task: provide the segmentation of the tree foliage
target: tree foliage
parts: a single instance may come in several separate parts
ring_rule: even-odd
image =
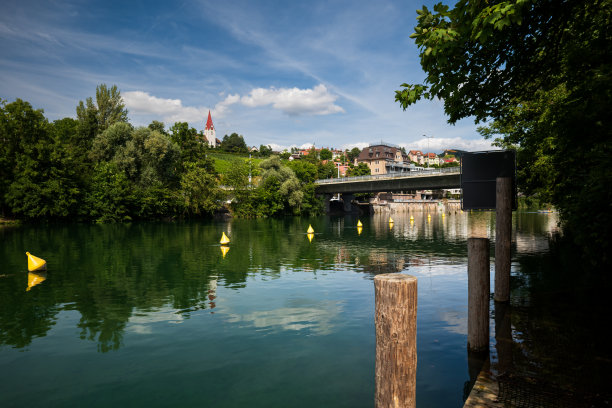
[[[517,149],[519,189],[550,202],[559,209],[567,232],[588,252],[592,252],[590,258],[602,260],[610,251],[610,231],[612,227],[612,191],[609,187],[612,176],[607,160],[610,156],[611,103],[612,65],[609,57],[612,53],[612,4],[609,0],[565,1],[543,0],[492,1],[488,2],[461,0],[452,8],[438,3],[432,11],[424,7],[417,11],[417,25],[412,36],[420,50],[421,65],[427,75],[423,84],[402,84],[403,89],[396,92],[396,100],[404,109],[421,99],[441,98],[450,123],[469,117],[488,124],[478,130],[483,136],[495,139],[499,146]]]

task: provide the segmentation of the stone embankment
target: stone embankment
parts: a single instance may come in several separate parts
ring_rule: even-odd
[[[438,212],[442,213],[455,213],[461,211],[461,200],[456,200],[443,199],[441,200],[408,200],[400,202],[395,201],[381,202],[377,202],[371,203],[372,209],[374,213],[382,212],[397,213],[423,212],[430,213],[434,213]]]

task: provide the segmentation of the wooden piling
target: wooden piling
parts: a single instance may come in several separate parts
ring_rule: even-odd
[[[494,300],[498,302],[509,302],[510,288],[511,244],[512,214],[512,177],[498,177],[496,180],[496,228],[495,251],[495,281]]]
[[[415,407],[417,357],[416,344],[417,294],[417,279],[413,276],[402,274],[393,273],[377,275],[374,279],[375,293],[376,358],[375,371],[376,390],[375,395],[375,407],[379,408],[394,407],[403,407],[410,408]]]
[[[475,352],[479,352],[488,350],[489,344],[489,313],[490,279],[489,246],[489,239],[485,238],[468,238],[467,242],[468,248],[468,349]]]

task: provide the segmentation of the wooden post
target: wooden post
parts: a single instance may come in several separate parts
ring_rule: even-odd
[[[374,279],[375,293],[376,358],[375,373],[376,390],[375,395],[375,407],[379,408],[394,407],[412,408],[416,406],[415,398],[417,358],[416,342],[417,294],[417,279],[413,276],[394,273],[377,275]]]
[[[490,279],[489,246],[489,239],[485,238],[468,238],[467,242],[468,248],[468,349],[477,352],[488,350],[489,344],[489,313]]]
[[[512,178],[508,177],[500,177],[496,179],[496,229],[495,252],[495,287],[494,300],[498,302],[505,302],[509,301],[510,289],[511,241],[512,217]]]

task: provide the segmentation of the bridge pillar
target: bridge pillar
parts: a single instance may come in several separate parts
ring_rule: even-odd
[[[354,194],[346,193],[344,194],[342,194],[343,202],[343,208],[345,212],[351,212],[352,208],[352,206],[351,204],[355,196]]]
[[[326,214],[330,212],[330,204],[331,198],[334,196],[331,194],[325,194],[323,195],[324,205],[324,211]]]

